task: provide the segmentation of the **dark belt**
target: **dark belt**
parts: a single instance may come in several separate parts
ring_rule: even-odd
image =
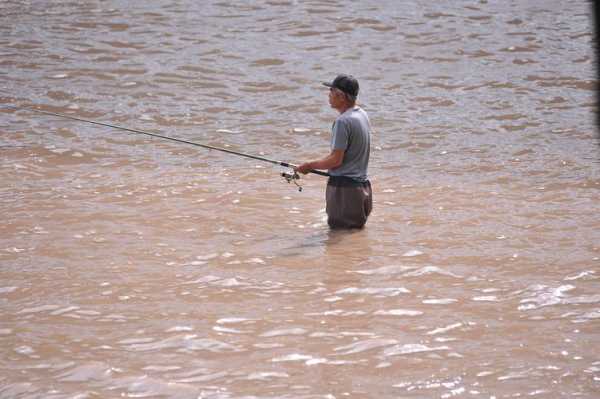
[[[370,185],[370,183],[368,180],[364,181],[360,181],[349,177],[343,176],[330,176],[328,180],[328,185],[336,187],[364,187]]]

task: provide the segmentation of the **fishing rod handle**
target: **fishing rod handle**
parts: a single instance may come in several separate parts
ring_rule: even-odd
[[[327,177],[331,177],[330,176],[328,173],[316,170],[310,170],[309,173],[311,173]]]
[[[325,172],[312,169],[307,172],[319,175],[326,177],[330,177],[330,175],[326,172]],[[286,167],[295,168],[299,165],[296,165],[291,163],[283,162],[279,162],[280,165]]]

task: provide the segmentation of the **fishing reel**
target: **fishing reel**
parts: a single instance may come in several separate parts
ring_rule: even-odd
[[[281,173],[281,175],[288,183],[292,183],[296,185],[298,187],[298,191],[301,192],[302,188],[298,181],[300,179],[300,175],[295,171],[293,170],[289,170],[291,171],[285,171]]]

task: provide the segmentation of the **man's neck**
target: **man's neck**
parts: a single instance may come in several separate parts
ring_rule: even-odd
[[[354,108],[355,106],[355,104],[345,104],[344,106],[337,109],[340,114],[342,114],[348,110]]]

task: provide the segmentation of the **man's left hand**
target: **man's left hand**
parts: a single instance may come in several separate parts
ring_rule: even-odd
[[[306,162],[308,163],[304,163],[294,168],[295,171],[302,174],[306,174],[310,172],[312,169],[310,162]]]

